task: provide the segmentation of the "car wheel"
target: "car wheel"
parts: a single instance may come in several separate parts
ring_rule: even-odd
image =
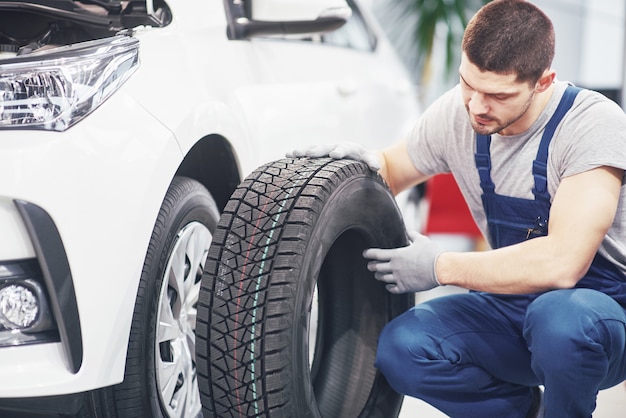
[[[362,163],[348,160],[316,159],[283,159],[259,168],[239,186],[226,206],[210,249],[198,302],[197,349],[199,385],[205,417],[394,417],[399,413],[402,397],[393,391],[380,373],[373,367],[378,335],[388,321],[411,306],[413,298],[407,295],[391,295],[368,271],[361,251],[372,246],[390,248],[407,244],[405,228],[395,201],[381,178]]]
[[[141,277],[136,300],[127,355],[124,379],[122,383],[89,396],[88,405],[83,408],[83,416],[174,418],[188,418],[202,416],[197,381],[195,349],[195,327],[200,280],[208,251],[219,216],[217,206],[208,191],[198,182],[189,178],[177,177],[173,181],[164,199],[150,241]]]

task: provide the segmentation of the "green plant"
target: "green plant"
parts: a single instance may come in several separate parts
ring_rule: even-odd
[[[445,65],[446,77],[450,76],[460,49],[460,43],[464,29],[474,12],[490,0],[387,0],[386,5],[378,7],[382,23],[390,38],[407,64],[419,81],[423,82],[427,78],[435,40],[439,30],[445,33]]]

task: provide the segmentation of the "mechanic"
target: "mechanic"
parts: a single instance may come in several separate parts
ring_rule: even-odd
[[[470,21],[463,36],[459,84],[443,95],[425,111],[407,139],[378,153],[350,143],[292,151],[288,156],[355,158],[378,170],[395,194],[441,172],[452,172],[491,250],[476,252],[443,252],[425,236],[412,232],[410,246],[394,249],[366,249],[367,266],[391,293],[419,292],[443,285],[457,285],[472,292],[445,296],[419,304],[390,322],[380,335],[376,364],[393,387],[401,393],[420,398],[452,417],[563,417],[590,417],[595,408],[598,391],[615,385],[626,379],[626,187],[623,180],[626,167],[626,115],[616,104],[597,93],[557,80],[551,65],[554,54],[554,30],[550,19],[532,3],[521,0],[495,0],[482,7]]]

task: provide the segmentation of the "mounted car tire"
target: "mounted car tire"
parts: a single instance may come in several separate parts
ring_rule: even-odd
[[[192,418],[200,416],[201,408],[197,382],[195,354],[195,325],[200,281],[209,248],[219,217],[217,206],[208,191],[197,181],[182,177],[176,177],[171,184],[162,204],[152,235],[146,256],[136,299],[127,354],[124,380],[121,384],[90,393],[81,412],[81,417],[156,418]]]
[[[362,251],[369,247],[389,248],[407,245],[405,228],[395,201],[381,178],[362,163],[349,160],[315,159],[283,159],[258,168],[234,192],[222,215],[210,249],[198,302],[197,343],[198,377],[204,417],[299,417],[395,417],[399,412],[403,397],[392,390],[382,375],[373,367],[378,336],[385,323],[414,304],[410,295],[393,295],[367,270]]]

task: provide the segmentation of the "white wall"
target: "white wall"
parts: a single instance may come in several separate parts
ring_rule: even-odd
[[[554,66],[560,79],[571,81],[579,85],[596,89],[622,89],[624,74],[624,29],[626,2],[622,0],[534,0],[535,4],[544,10],[553,21],[556,34],[556,53]]]

